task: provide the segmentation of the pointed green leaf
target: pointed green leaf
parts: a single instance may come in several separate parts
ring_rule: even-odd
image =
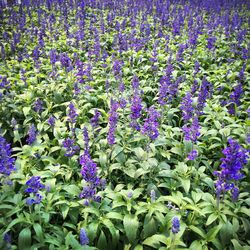
[[[189,225],[189,229],[191,229],[191,230],[199,235],[204,239],[206,238],[206,233],[205,235],[204,231],[199,228],[195,226],[191,225],[190,227]]]
[[[219,226],[214,227],[211,229],[210,230],[207,235],[206,238],[208,242],[209,240],[209,242],[214,240],[216,236],[220,230],[222,226],[222,224],[217,225]]]
[[[122,214],[115,212],[109,212],[106,216],[108,217],[106,218],[112,219],[123,220],[123,218]]]
[[[135,240],[137,235],[137,231],[139,226],[139,222],[137,217],[134,215],[128,214],[124,217],[123,221],[125,232],[128,239],[130,243],[134,243]]]
[[[42,243],[44,241],[44,237],[42,228],[40,224],[36,223],[33,225],[34,230],[36,233],[37,238],[38,238],[40,243]]]
[[[218,217],[218,215],[214,214],[210,214],[207,220],[206,225],[207,226],[213,223]]]
[[[166,236],[158,234],[157,234],[155,235],[154,235],[148,238],[143,241],[143,245],[151,246],[152,247],[156,249],[159,249],[160,243],[164,243],[166,244],[168,238]]]
[[[26,250],[30,250],[31,246],[31,232],[29,228],[25,228],[19,233],[18,240],[18,249]]]

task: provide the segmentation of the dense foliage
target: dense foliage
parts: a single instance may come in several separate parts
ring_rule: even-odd
[[[23,0],[20,5],[5,6],[0,0],[0,129],[0,249],[66,249],[136,249],[237,249],[250,249],[250,186],[249,167],[250,66],[249,62],[250,38],[249,30],[250,6],[248,0],[154,0],[54,0],[38,1]]]

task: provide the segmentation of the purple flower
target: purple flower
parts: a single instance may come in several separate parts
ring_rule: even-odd
[[[180,230],[180,221],[178,217],[174,217],[172,220],[172,225],[171,229],[172,233],[177,234]]]
[[[84,186],[82,192],[80,193],[79,197],[85,199],[85,201],[89,201],[88,202],[95,197],[96,191],[96,187],[92,185],[88,185],[90,186]]]
[[[69,109],[68,117],[68,121],[72,124],[75,124],[76,123],[76,119],[78,115],[75,108],[74,104],[71,102],[70,103],[68,107]]]
[[[97,176],[97,165],[91,158],[88,152],[84,152],[84,153],[80,158],[80,163],[82,166],[81,172],[83,179],[87,182],[93,183],[94,185],[98,185],[100,180]]]
[[[118,60],[115,60],[113,64],[113,67],[112,67],[114,75],[116,78],[117,80],[117,78],[121,78],[122,74],[122,70],[123,62]]]
[[[89,153],[89,138],[88,131],[86,127],[83,128],[83,133],[84,145],[85,149],[84,149],[86,153],[90,154]]]
[[[239,83],[234,89],[232,93],[232,95],[231,93],[229,99],[230,104],[228,108],[228,110],[229,114],[234,115],[235,115],[235,105],[238,106],[242,105],[241,104],[240,98],[241,98],[244,92],[243,91],[243,87],[241,83]]]
[[[11,235],[9,233],[5,233],[3,237],[3,239],[7,244],[11,244],[12,239],[11,241]]]
[[[119,85],[119,90],[122,94],[125,90],[125,86],[123,82],[122,81]]]
[[[24,191],[27,193],[32,193],[36,194],[40,189],[44,189],[46,187],[40,182],[41,178],[40,176],[32,176],[26,183],[26,185],[29,187]]]
[[[200,70],[200,64],[197,60],[195,63],[194,71],[194,75],[196,75]]]
[[[240,81],[244,81],[245,79],[244,73],[246,69],[246,63],[244,63],[240,71],[238,76]]]
[[[80,89],[78,84],[76,81],[73,86],[74,86],[74,95],[76,96],[80,94],[81,93],[81,89]]]
[[[198,156],[198,152],[196,150],[192,150],[188,155],[187,158],[192,161],[196,159]]]
[[[198,89],[199,87],[198,81],[196,80],[194,80],[191,90],[192,95],[194,95]]]
[[[152,203],[154,203],[156,199],[156,195],[155,190],[152,189],[150,193],[151,204]]]
[[[172,65],[171,64],[167,67],[165,75],[160,79],[159,95],[158,102],[162,107],[168,103],[171,103],[173,99],[177,94],[179,86],[179,84],[182,78],[180,76],[174,83],[172,80],[172,74],[173,70],[174,70]]]
[[[26,141],[30,146],[33,142],[35,142],[37,134],[37,132],[34,124],[30,124],[32,125],[29,127],[28,133],[28,137]]]
[[[71,60],[66,53],[62,53],[60,56],[60,60],[62,67],[64,67],[68,73],[71,69],[72,67],[72,65]]]
[[[188,92],[183,99],[181,103],[181,107],[180,108],[182,111],[184,122],[187,122],[192,118],[193,114],[192,100],[192,96],[190,92]]]
[[[148,136],[151,140],[155,140],[159,135],[158,128],[159,128],[159,124],[158,120],[160,117],[160,115],[158,111],[152,106],[147,110],[148,115],[146,119],[144,120],[144,124],[141,131],[142,133],[143,134]]]
[[[132,83],[132,87],[134,91],[138,89],[139,87],[139,79],[135,74],[133,77]]]
[[[0,136],[0,173],[4,175],[9,176],[11,173],[12,172],[16,170],[15,165],[14,167],[15,161],[15,159],[11,157],[11,151],[12,153],[11,145],[7,143],[7,142],[4,137]]]
[[[55,64],[57,60],[57,56],[56,51],[57,50],[54,49],[50,50],[49,54],[50,58],[50,61],[52,65],[56,65]]]
[[[121,98],[119,102],[119,106],[123,109],[126,107],[127,103],[127,102],[125,98]]]
[[[32,56],[33,56],[33,60],[37,62],[39,59],[41,53],[39,49],[39,45],[38,47],[37,45],[33,51]]]
[[[133,120],[136,120],[140,118],[142,109],[142,101],[140,96],[137,90],[134,94],[132,101],[131,110],[130,118]]]
[[[75,145],[75,143],[74,139],[68,138],[67,138],[62,142],[63,144],[63,146],[66,150],[65,156],[67,157],[71,157],[77,153],[80,149],[78,145]]]
[[[55,118],[52,114],[47,121],[50,126],[53,127],[54,127],[55,123]]]
[[[43,109],[43,101],[38,98],[34,103],[33,106],[34,104],[34,109],[37,113],[41,113]]]
[[[29,207],[30,206],[34,204],[40,204],[43,197],[38,193],[35,195],[35,199],[30,197],[26,199],[26,203]]]
[[[133,191],[129,191],[127,194],[128,199],[131,199],[133,196]]]
[[[184,133],[184,139],[187,141],[191,141],[195,143],[197,140],[197,139],[200,135],[199,129],[200,129],[198,118],[196,115],[193,119],[193,121],[191,125],[189,125],[185,124],[182,129]]]
[[[244,177],[244,175],[240,172],[244,166],[245,165],[247,164],[249,156],[247,154],[247,150],[246,150],[239,145],[238,142],[230,138],[228,141],[229,146],[222,151],[225,156],[224,158],[221,158],[221,164],[220,166],[221,170],[220,172],[216,171],[214,173],[218,178],[218,179],[215,185],[216,187],[216,191],[217,197],[219,197],[221,193],[225,193],[227,191],[231,190],[232,198],[237,201],[239,191],[237,187],[235,186],[235,182],[238,181]]]
[[[101,115],[101,114],[96,108],[94,115],[90,120],[90,122],[93,128],[94,128],[98,127],[99,123],[99,118]]]
[[[27,193],[36,195],[35,196],[35,198],[32,198],[30,197],[26,199],[26,204],[30,206],[34,204],[40,204],[41,200],[42,200],[42,196],[38,193],[40,190],[45,188],[45,184],[44,186],[40,181],[41,177],[39,176],[32,176],[26,183],[26,185],[29,187],[24,191]]]
[[[10,83],[7,79],[7,77],[0,76],[0,89],[9,89],[10,87]]]
[[[212,94],[212,89],[213,91],[212,84],[207,81],[205,77],[204,77],[202,81],[201,87],[200,91],[198,95],[198,102],[197,106],[198,114],[202,114],[203,108],[205,107],[205,103],[207,98],[211,98]]]
[[[79,236],[80,240],[80,244],[84,246],[84,245],[88,245],[89,244],[89,240],[86,232],[85,229],[81,228],[80,231],[80,238]]]
[[[130,122],[131,127],[138,131],[140,131],[140,127],[137,120],[141,117],[142,105],[142,101],[140,96],[139,91],[134,91],[134,93],[131,105],[131,112],[130,117],[132,120],[131,124]]]
[[[109,114],[109,126],[108,135],[107,139],[109,144],[111,145],[115,144],[115,133],[118,121],[119,116],[117,112],[117,110],[119,107],[119,103],[117,101],[111,100],[111,108]]]
[[[87,199],[88,201],[92,199],[95,201],[99,202],[100,199],[96,196],[97,188],[104,188],[105,184],[105,181],[100,179],[97,175],[97,165],[91,158],[90,153],[85,150],[83,155],[80,156],[80,160],[79,161],[82,166],[81,173],[82,176],[85,182],[87,182],[87,185],[83,187],[83,191],[81,192],[80,197],[81,198]]]
[[[207,48],[211,50],[212,49],[214,48],[215,44],[215,43],[217,39],[216,37],[208,37],[207,40]]]

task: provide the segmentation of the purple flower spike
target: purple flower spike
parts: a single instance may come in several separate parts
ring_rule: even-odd
[[[52,114],[52,117],[51,115],[47,121],[48,123],[51,127],[54,127],[55,123],[55,118]]]
[[[65,156],[67,157],[71,157],[77,153],[80,149],[79,146],[75,145],[75,143],[74,139],[68,138],[66,138],[63,142],[63,146],[66,150]]]
[[[181,103],[181,107],[180,108],[182,111],[184,121],[187,122],[192,118],[193,113],[192,100],[192,96],[190,92],[188,92],[183,99]]]
[[[45,188],[45,186],[44,185],[40,183],[41,177],[39,176],[32,176],[26,183],[26,185],[29,187],[24,191],[27,193],[36,193],[41,189]]]
[[[172,233],[177,234],[180,230],[180,221],[178,217],[174,217],[172,220],[172,225],[171,229]]]
[[[28,187],[25,191],[26,193],[33,194],[36,196],[33,198],[30,197],[26,199],[26,203],[29,207],[30,206],[34,204],[40,204],[43,197],[38,193],[40,190],[45,188],[45,184],[44,186],[40,181],[41,177],[39,176],[32,176],[26,183],[26,184]]]
[[[93,117],[91,118],[90,122],[93,128],[94,128],[98,127],[99,123],[99,119],[101,115],[101,113],[97,110],[95,110],[95,113]]]
[[[85,229],[81,228],[80,233],[80,243],[82,246],[87,245],[89,244],[89,240]]]
[[[29,128],[28,132],[28,136],[27,140],[26,140],[29,145],[30,145],[34,142],[35,142],[37,134],[37,132],[34,124],[32,124]]]
[[[192,150],[188,155],[187,158],[192,161],[196,159],[198,156],[198,152],[196,150]]]
[[[194,143],[195,143],[200,135],[199,129],[200,129],[198,118],[196,115],[193,119],[193,121],[191,125],[189,126],[186,124],[184,125],[182,129],[184,133],[184,138],[186,141],[190,141]]]
[[[144,124],[141,131],[142,133],[143,134],[148,136],[151,140],[155,140],[159,135],[159,130],[158,132],[159,124],[158,119],[160,118],[160,114],[152,105],[148,110],[148,117],[144,120]]]
[[[216,193],[218,198],[219,198],[221,193],[225,193],[227,191],[231,191],[232,197],[234,201],[238,199],[239,189],[235,186],[235,182],[238,181],[244,177],[244,175],[240,172],[244,166],[245,165],[247,164],[249,156],[248,157],[247,151],[238,144],[238,142],[230,138],[228,141],[229,146],[222,151],[225,156],[224,158],[221,158],[221,162],[222,162],[220,166],[221,170],[220,172],[216,171],[214,173],[218,178],[218,179],[215,185],[216,187]]]
[[[15,165],[14,167],[15,159],[11,157],[11,151],[12,153],[11,145],[7,143],[7,142],[4,137],[0,136],[0,173],[6,176],[9,176],[11,173],[12,172],[16,170]]]
[[[76,119],[78,115],[75,108],[74,104],[73,104],[71,101],[69,105],[68,108],[69,106],[68,121],[73,124],[74,124],[76,123]]]
[[[115,101],[111,100],[111,108],[109,114],[109,126],[108,137],[107,139],[109,144],[111,145],[115,144],[115,133],[118,121],[119,116],[117,112],[117,110],[119,107],[119,103]]]

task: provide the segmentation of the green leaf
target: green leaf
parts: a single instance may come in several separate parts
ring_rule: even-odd
[[[110,212],[106,214],[106,217],[110,219],[124,220],[123,219],[123,218],[122,214],[115,212]]]
[[[61,213],[62,211],[63,219],[65,219],[66,218],[69,210],[69,205],[68,204],[64,204],[60,207]]]
[[[103,231],[101,231],[101,233],[99,237],[97,245],[98,249],[103,250],[109,249],[108,248],[106,237]]]
[[[23,107],[23,112],[26,117],[30,112],[31,108],[32,107]]]
[[[22,216],[21,218],[17,218],[15,219],[10,223],[5,231],[6,232],[10,231],[8,230],[10,229],[15,225],[19,223],[24,223],[28,224],[26,218],[25,220]]]
[[[139,226],[139,222],[137,217],[135,215],[127,214],[126,214],[123,220],[124,227],[126,235],[130,243],[134,243],[135,240],[137,235],[137,231]]]
[[[37,237],[38,238],[40,243],[43,243],[44,239],[43,231],[41,225],[37,223],[36,222],[33,226],[35,232]]]
[[[159,234],[155,234],[157,235],[154,235],[148,238],[143,241],[143,245],[147,245],[152,247],[156,249],[159,249],[160,243],[165,243],[165,245],[168,238],[166,236]]]
[[[86,227],[87,234],[89,238],[89,239],[91,242],[94,241],[95,237],[96,239],[98,227],[99,226],[98,222],[91,222],[93,223],[89,224],[87,228]]]
[[[234,250],[244,250],[244,249],[241,245],[236,239],[232,239],[231,241],[234,247]]]
[[[216,120],[217,121],[214,121],[215,126],[218,130],[221,129],[221,125],[220,122]]]
[[[79,187],[78,186],[71,184],[73,185],[69,185],[62,188],[70,194],[75,196],[79,196],[79,195],[81,191]]]
[[[182,156],[183,155],[182,150],[182,149],[178,147],[174,147],[172,148],[171,148],[170,152],[171,150],[171,152],[180,156]]]
[[[135,246],[134,250],[143,250],[143,246],[138,244],[138,245]]]
[[[214,227],[211,229],[210,230],[207,235],[206,238],[208,242],[213,241],[217,235],[220,230],[222,226],[222,224],[217,225],[219,226]]]
[[[250,209],[249,209],[245,207],[241,207],[239,211],[239,212],[243,213],[248,216],[250,215]]]
[[[203,246],[200,241],[196,240],[194,241],[193,241],[189,249],[202,250],[203,250]]]
[[[191,230],[199,235],[204,239],[206,238],[206,236],[205,232],[201,229],[193,225],[189,226],[189,230],[190,228]]]
[[[29,228],[25,228],[19,233],[18,240],[18,249],[25,250],[30,250],[31,246],[31,232]]]
[[[72,234],[72,232],[69,232],[65,238],[65,243],[68,249],[70,248],[68,247],[72,247],[72,249],[82,249],[81,245],[80,244],[75,238]]]
[[[159,197],[158,201],[170,201],[174,203],[179,207],[180,206],[182,202],[180,198],[176,196],[163,196]]]
[[[210,214],[210,215],[207,220],[206,225],[207,226],[213,223],[218,217],[218,215],[214,214]]]
[[[103,152],[100,152],[99,159],[99,160],[101,167],[105,167],[107,163],[107,154]]]
[[[137,178],[150,172],[150,170],[145,171],[144,169],[140,168],[138,169],[137,169],[134,175],[134,178],[137,179]]]
[[[181,179],[181,182],[184,189],[186,193],[189,193],[190,187],[190,179]]]
[[[113,151],[112,150],[111,159],[112,160],[118,156],[123,150],[124,149],[120,146],[116,145]]]
[[[133,151],[135,152],[136,156],[139,160],[146,159],[147,153],[140,147],[136,147],[138,148],[134,148]]]
[[[151,236],[157,232],[157,224],[154,218],[152,216],[151,219],[148,215],[145,217],[143,229],[143,234],[144,238],[146,238],[150,236]]]

